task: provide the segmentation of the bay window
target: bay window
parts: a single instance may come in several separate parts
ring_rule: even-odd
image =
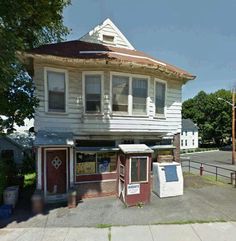
[[[155,85],[155,111],[157,115],[160,114],[160,115],[164,115],[165,113],[165,101],[166,95],[165,97],[166,93],[166,84],[161,82],[156,82]]]
[[[85,75],[85,111],[88,112],[100,113],[101,111],[101,75]]]
[[[129,85],[129,77],[123,76],[119,76],[116,75],[112,76],[112,108],[113,112],[128,112],[128,103]]]
[[[146,114],[146,103],[148,88],[147,79],[139,78],[133,78],[132,81],[132,87],[133,105],[133,114]]]
[[[66,87],[65,80],[65,73],[61,72],[47,71],[47,79],[48,99],[48,111],[55,112],[65,112],[66,110],[66,96],[65,91]]]

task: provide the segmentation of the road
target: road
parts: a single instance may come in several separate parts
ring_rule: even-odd
[[[236,171],[236,165],[232,165],[232,153],[229,151],[212,151],[210,152],[195,153],[183,154],[181,156],[181,160],[188,160],[195,161],[203,163],[205,171],[216,172],[216,168],[214,167],[210,167],[204,164],[210,164],[219,167],[217,170],[218,174],[230,177],[230,175],[231,171],[220,168],[224,168]],[[192,167],[191,172],[198,172],[199,174],[199,170],[200,164],[191,163],[191,167],[192,166],[199,169],[197,170],[193,168]],[[188,165],[188,162],[184,162],[184,165]],[[184,168],[184,172],[188,170],[188,168]],[[204,172],[207,174],[213,175],[214,174]],[[229,177],[227,181],[231,180],[229,179]]]

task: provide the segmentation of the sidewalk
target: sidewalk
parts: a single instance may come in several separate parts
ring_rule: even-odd
[[[3,241],[50,241],[90,241],[157,241],[214,241],[234,241],[236,236],[236,222],[229,222],[225,223],[214,223],[196,224],[174,225],[157,225],[116,227],[106,228],[11,228],[13,229],[6,228],[0,230],[0,240]]]

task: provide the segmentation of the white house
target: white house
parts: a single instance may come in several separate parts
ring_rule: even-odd
[[[35,145],[37,156],[37,188],[43,191],[46,199],[66,193],[68,189],[72,187],[77,188],[80,196],[88,196],[117,194],[117,182],[119,174],[119,144],[146,144],[150,146],[163,144],[165,143],[176,147],[175,160],[178,161],[181,126],[181,104],[182,87],[186,82],[195,78],[193,75],[179,68],[152,57],[140,51],[136,50],[109,18],[97,26],[79,40],[69,41],[60,43],[44,45],[22,54],[21,59],[28,67],[29,72],[33,73],[33,77],[36,87],[36,94],[40,101],[35,116],[35,130],[36,134]],[[133,159],[134,167],[132,174],[140,169]]]
[[[183,149],[194,149],[198,148],[198,129],[197,125],[196,125],[191,121],[193,120],[187,119],[182,119],[182,130],[180,140],[181,140],[181,144],[180,148]]]

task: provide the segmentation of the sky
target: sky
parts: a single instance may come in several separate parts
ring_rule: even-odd
[[[219,89],[231,89],[236,83],[236,0],[230,0],[139,0],[72,0],[72,4],[64,10],[64,24],[69,27],[72,31],[67,40],[78,39],[99,24],[103,22],[106,18],[110,18],[136,49],[143,51],[161,60],[182,68],[197,76],[195,80],[188,82],[183,88],[183,101],[196,95],[199,91],[203,90],[208,93],[213,92]]]

